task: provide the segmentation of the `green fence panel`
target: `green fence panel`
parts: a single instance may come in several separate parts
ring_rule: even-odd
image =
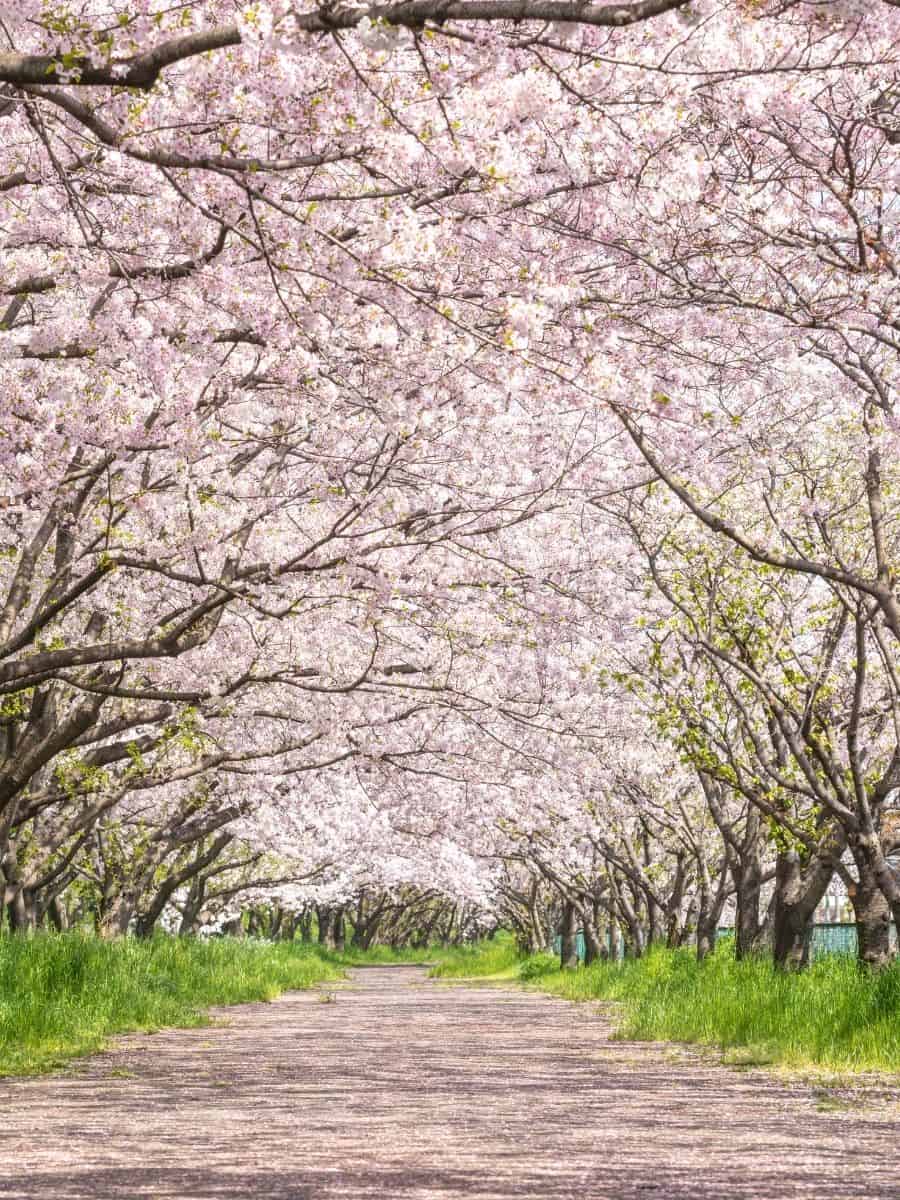
[[[856,955],[858,946],[857,931],[855,925],[840,923],[814,924],[810,931],[809,940],[810,956],[814,959],[825,955],[840,954]]]

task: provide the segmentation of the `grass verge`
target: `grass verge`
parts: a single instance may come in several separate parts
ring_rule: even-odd
[[[305,989],[321,981],[342,977],[340,964],[298,943],[267,943],[224,938],[208,940],[162,937],[149,940],[123,939],[107,942],[88,935],[72,933],[0,938],[0,1075],[30,1075],[60,1067],[66,1060],[102,1049],[109,1035],[132,1031],[154,1031],[166,1026],[190,1027],[209,1023],[205,1007],[273,999],[287,989]]]
[[[381,945],[374,946],[367,950],[361,950],[349,945],[342,951],[330,951],[317,947],[308,947],[321,955],[324,960],[345,966],[364,965],[373,965],[432,964],[443,955],[443,950],[434,947],[395,949]]]
[[[518,978],[523,959],[510,935],[501,933],[489,940],[461,946],[444,948],[432,952],[432,958],[438,960],[430,973],[433,978],[477,978],[514,979]]]
[[[407,963],[472,962],[477,973],[487,974],[516,957],[505,943],[503,950],[425,948],[396,950],[381,945],[368,950],[327,951],[316,944],[269,942],[227,938],[199,939],[159,936],[149,940],[128,938],[105,942],[89,933],[42,933],[30,938],[0,937],[0,1075],[31,1075],[58,1068],[70,1059],[99,1051],[112,1034],[208,1024],[207,1007],[273,999],[286,990],[302,990],[321,982],[342,978],[347,967]]]
[[[853,958],[835,955],[823,958],[799,975],[779,973],[765,957],[735,962],[727,943],[701,964],[691,950],[653,950],[643,959],[614,964],[600,963],[572,972],[560,972],[543,956],[544,970],[529,967],[536,960],[525,960],[519,972],[540,990],[576,1001],[609,1000],[620,1001],[620,1023],[615,1036],[623,1039],[683,1042],[719,1048],[732,1065],[755,1066],[815,1067],[842,1072],[900,1072],[900,961],[878,974],[861,970]]]

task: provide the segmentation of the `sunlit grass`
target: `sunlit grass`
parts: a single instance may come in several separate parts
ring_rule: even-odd
[[[139,1030],[156,1030],[166,1026],[195,1026],[208,1023],[205,1007],[273,999],[286,989],[302,989],[342,975],[340,966],[298,943],[269,943],[224,938],[207,940],[163,937],[104,941],[90,935],[71,933],[0,938],[0,1074],[31,1074],[57,1067],[68,1059],[99,1050],[111,1034]]]
[[[486,957],[471,948],[392,949],[383,945],[363,950],[328,951],[314,944],[225,938],[197,939],[159,936],[149,940],[126,938],[107,942],[86,933],[41,934],[32,938],[0,937],[0,1075],[27,1075],[56,1068],[72,1058],[101,1050],[111,1034],[207,1024],[207,1007],[273,999],[286,990],[302,990],[320,982],[339,979],[353,966],[472,961],[484,959],[480,974],[491,974],[497,963],[519,961],[504,938]]]
[[[342,951],[318,950],[325,960],[347,965],[398,965],[410,963],[421,964],[430,964],[435,962],[444,951],[435,947],[394,949],[388,946],[378,945],[362,950],[349,945]]]
[[[435,978],[516,977],[523,959],[511,935],[501,933],[494,938],[466,945],[433,951],[432,958],[437,961],[430,974]]]
[[[464,947],[330,952],[305,944],[229,939],[122,939],[108,943],[84,934],[43,934],[30,939],[0,938],[0,1074],[30,1074],[56,1067],[73,1057],[99,1050],[113,1033],[206,1024],[206,1007],[272,999],[284,991],[340,978],[347,967],[412,962],[431,963],[433,977],[446,979],[519,980],[528,986],[576,1001],[618,1000],[618,1036],[629,1039],[685,1042],[718,1047],[732,1064],[776,1064],[844,1071],[900,1071],[900,962],[877,975],[860,969],[851,957],[825,957],[801,975],[780,974],[766,958],[735,963],[727,945],[700,965],[691,951],[655,950],[644,958],[560,972],[552,955],[522,958],[509,934]]]
[[[900,962],[877,974],[865,970],[850,956],[825,956],[804,973],[788,974],[777,971],[769,958],[755,958],[735,963],[728,941],[702,964],[691,950],[655,949],[642,959],[599,963],[573,971],[560,972],[557,957],[545,954],[521,958],[511,938],[502,936],[448,953],[431,972],[442,978],[511,977],[527,986],[575,1001],[617,1001],[617,1037],[625,1039],[681,1042],[717,1047],[732,1065],[779,1065],[791,1068],[812,1067],[843,1072],[900,1072]]]
[[[554,971],[539,975],[532,986],[576,1001],[613,1000],[622,1002],[617,1036],[628,1039],[674,1041],[716,1046],[733,1062],[779,1064],[794,1067],[814,1065],[839,1070],[900,1071],[900,962],[879,973],[867,972],[849,956],[825,956],[804,973],[788,974],[777,971],[770,960],[759,957],[735,963],[727,944],[701,964],[690,950],[655,950],[642,959],[613,964],[601,962],[574,972]]]

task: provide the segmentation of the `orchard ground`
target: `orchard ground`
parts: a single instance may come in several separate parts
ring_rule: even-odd
[[[407,1197],[535,1198],[734,1197],[740,1200],[810,1196],[826,1200],[877,1200],[895,1197],[900,1170],[900,1109],[896,1088],[827,1089],[757,1071],[734,1071],[689,1048],[614,1040],[609,1016],[508,982],[446,984],[419,966],[383,966],[352,971],[351,979],[285,995],[275,1002],[214,1011],[210,1028],[131,1035],[59,1075],[5,1081],[0,1088],[5,1135],[0,1155],[0,1195],[25,1200],[101,1200],[176,1197],[192,1200]]]

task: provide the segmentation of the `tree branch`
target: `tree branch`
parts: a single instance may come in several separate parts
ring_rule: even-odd
[[[429,21],[439,24],[449,21],[510,22],[551,22],[615,28],[626,27],[686,6],[689,0],[642,0],[629,4],[595,5],[577,0],[406,0],[402,3],[376,4],[366,8],[361,7],[329,9],[322,7],[316,11],[295,14],[296,25],[302,32],[313,33],[355,28],[365,18],[407,28],[421,28]]]
[[[28,55],[9,52],[0,54],[0,81],[20,86],[60,83],[79,86],[115,86],[151,89],[165,68],[180,61],[229,46],[241,44],[242,38],[236,25],[228,25],[169,40],[151,50],[128,59],[96,64],[86,56],[78,56],[72,61],[61,61],[59,57],[44,55]]]

